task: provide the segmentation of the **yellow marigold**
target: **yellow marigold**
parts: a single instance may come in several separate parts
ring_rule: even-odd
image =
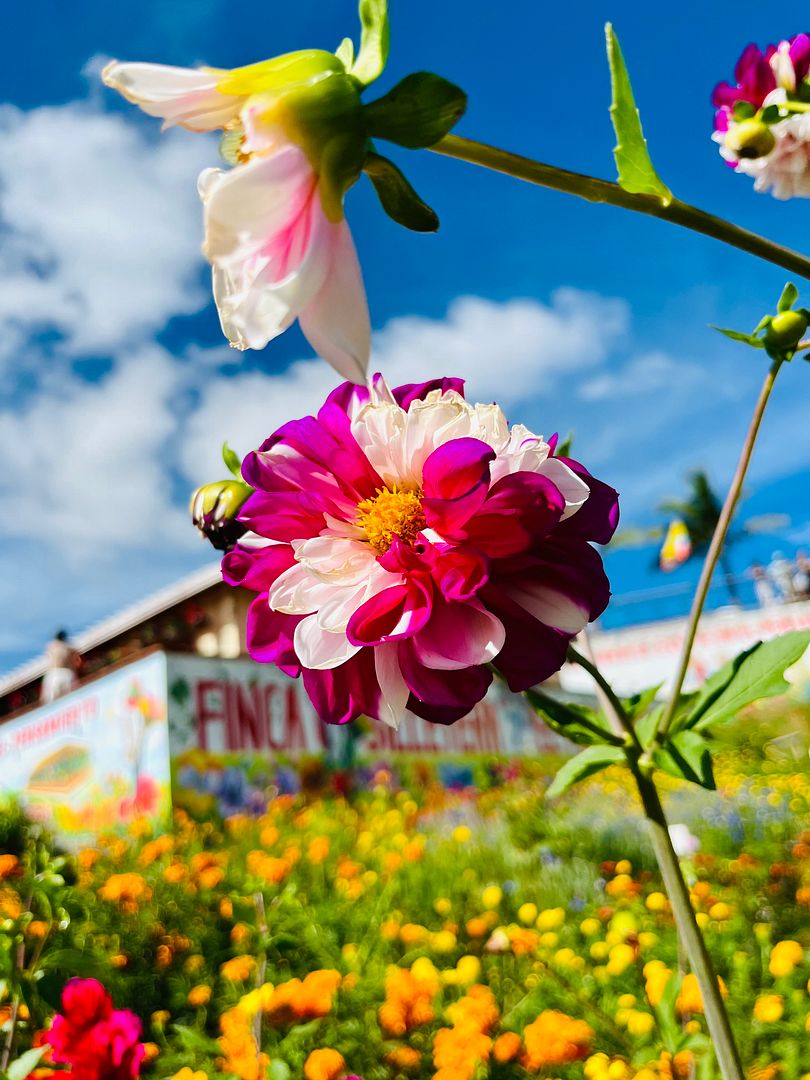
[[[634,962],[636,954],[635,950],[629,943],[621,942],[612,947],[609,952],[606,968],[609,975],[614,976],[619,976]]]
[[[151,1014],[150,1021],[156,1027],[163,1027],[168,1023],[171,1018],[171,1013],[167,1010],[157,1010]]]
[[[232,943],[237,944],[242,944],[246,942],[250,939],[252,933],[251,926],[241,922],[234,925],[231,930],[229,936]]]
[[[676,1002],[676,1010],[681,1017],[687,1013],[703,1013],[703,1002],[697,977],[692,973],[688,973],[684,977]],[[718,978],[719,989],[723,997],[727,997],[727,989],[722,979]]]
[[[207,1074],[201,1070],[193,1070],[188,1066],[184,1066],[172,1076],[171,1080],[208,1080]]]
[[[193,987],[189,992],[187,997],[188,1003],[194,1007],[203,1007],[208,1004],[212,996],[212,992],[210,987],[204,984],[200,984]]]
[[[329,855],[331,845],[330,840],[327,836],[317,836],[312,839],[309,844],[307,850],[307,857],[310,862],[317,865],[323,863]]]
[[[77,859],[80,869],[85,870],[90,870],[97,863],[101,856],[99,851],[95,849],[82,849],[78,854]]]
[[[542,910],[537,917],[536,922],[537,928],[542,931],[554,931],[559,929],[564,925],[566,916],[565,909],[561,907]]]
[[[307,1080],[338,1080],[345,1067],[345,1058],[336,1050],[328,1048],[313,1050],[309,1055],[304,1065],[304,1075]]]
[[[804,956],[804,951],[802,947],[797,941],[788,939],[779,942],[774,945],[771,951],[769,963],[769,972],[775,977],[781,977],[790,975],[798,964],[802,963]]]
[[[211,890],[216,888],[224,880],[225,872],[220,866],[210,866],[199,872],[197,879],[199,886],[204,889]]]
[[[503,1064],[513,1061],[517,1057],[521,1050],[521,1038],[517,1033],[511,1032],[505,1032],[498,1037],[495,1041],[492,1048],[492,1054],[496,1061]]]
[[[174,842],[172,837],[168,835],[162,835],[144,844],[138,857],[138,861],[141,866],[146,867],[150,865],[167,852],[172,850]]]
[[[661,960],[653,960],[645,964],[643,971],[645,978],[645,990],[648,1001],[654,1007],[658,1007],[667,984],[672,975],[671,971]]]
[[[149,901],[152,897],[152,890],[145,880],[140,874],[131,872],[111,875],[98,891],[99,897],[108,902],[117,902],[124,913],[133,914],[138,910],[138,905]]]
[[[252,956],[241,955],[232,958],[221,965],[219,970],[222,978],[234,982],[243,982],[247,980],[255,969],[256,961]]]
[[[753,1013],[755,1019],[762,1023],[776,1023],[781,1019],[784,1011],[784,1000],[781,995],[773,994],[766,994],[757,998],[754,1004]]]
[[[188,870],[182,863],[176,862],[166,867],[163,872],[164,880],[171,884],[176,884],[184,880],[188,875]]]
[[[233,916],[233,903],[231,899],[226,896],[219,901],[219,913],[221,918],[225,920],[230,920]]]
[[[572,1018],[557,1010],[544,1010],[524,1031],[523,1036],[525,1049],[521,1060],[527,1070],[536,1072],[548,1065],[558,1065],[583,1059],[589,1054],[594,1031],[586,1022]]]

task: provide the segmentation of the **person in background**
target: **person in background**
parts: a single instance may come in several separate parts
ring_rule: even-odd
[[[776,593],[772,584],[768,577],[766,570],[762,563],[756,562],[751,565],[751,574],[753,578],[754,591],[757,603],[760,607],[765,608],[769,607],[776,603]]]
[[[778,591],[778,600],[783,603],[789,603],[794,599],[793,584],[793,568],[790,562],[782,552],[777,551],[773,555],[768,568],[768,575]]]
[[[42,703],[51,702],[72,690],[78,684],[77,673],[79,658],[78,654],[69,643],[67,632],[62,629],[57,632],[46,648],[46,670],[42,681],[41,698]]]

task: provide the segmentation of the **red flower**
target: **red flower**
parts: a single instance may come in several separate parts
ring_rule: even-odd
[[[62,994],[62,1014],[57,1014],[46,1037],[53,1049],[53,1063],[70,1064],[72,1080],[135,1080],[139,1075],[144,1049],[140,1042],[141,1024],[137,1016],[129,1010],[114,1010],[108,992],[97,980],[73,978],[67,983]]]

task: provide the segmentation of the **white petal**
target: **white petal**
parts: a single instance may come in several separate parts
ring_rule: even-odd
[[[331,595],[329,599],[321,604],[317,612],[317,620],[322,629],[332,632],[345,632],[350,618],[366,599],[368,588],[365,582],[357,586],[336,587],[332,585],[323,585],[330,591]]]
[[[237,116],[243,101],[241,97],[221,93],[218,89],[219,72],[144,63],[124,63],[113,61],[103,69],[102,78],[105,84],[117,90],[128,100],[140,106],[147,114],[164,119],[164,128],[178,124],[196,131],[208,131],[223,127]]]
[[[304,667],[316,670],[327,670],[340,666],[358,652],[360,647],[352,645],[344,633],[333,633],[320,628],[316,615],[310,615],[296,626],[294,634],[294,649],[301,663]]]
[[[271,610],[292,614],[309,614],[317,611],[321,605],[329,600],[334,595],[334,587],[314,577],[307,567],[296,564],[280,574],[269,591],[268,602]]]
[[[360,266],[348,226],[345,220],[334,226],[335,234],[331,249],[331,262],[323,285],[318,293],[299,315],[300,326],[304,334],[317,353],[330,364],[347,380],[361,384],[365,382],[370,352],[371,331],[367,301]]]
[[[296,560],[316,578],[331,585],[348,585],[368,581],[376,569],[381,569],[376,562],[376,555],[369,545],[347,538],[320,536],[301,542],[293,542]]]
[[[398,646],[395,642],[375,647],[374,654],[376,675],[380,686],[381,696],[379,719],[391,727],[397,730],[405,713],[410,691],[401,673],[398,660]]]
[[[571,598],[549,587],[533,583],[528,583],[520,588],[510,588],[504,590],[512,599],[543,624],[571,634],[579,633],[587,625],[589,612]]]
[[[563,520],[573,515],[584,505],[590,494],[590,489],[583,479],[575,473],[564,462],[550,456],[535,470],[546,477],[559,489],[563,496],[566,504],[562,516]]]

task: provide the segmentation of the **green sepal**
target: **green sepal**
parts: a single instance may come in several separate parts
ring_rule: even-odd
[[[791,282],[787,282],[784,287],[781,295],[777,304],[777,312],[782,313],[790,310],[798,299],[799,293],[795,284]]]
[[[354,61],[354,46],[351,38],[345,37],[334,53],[344,66],[347,72],[351,71]]]
[[[602,715],[582,705],[561,702],[540,690],[530,689],[523,694],[534,710],[554,731],[573,742],[582,745],[601,745],[605,743],[620,744],[621,742],[604,724]]]
[[[800,659],[810,644],[810,631],[794,631],[765,642],[759,642],[736,657],[708,679],[698,694],[692,698],[686,711],[676,718],[673,731],[689,730],[699,732],[734,718],[742,708],[758,700],[784,693],[790,686],[784,678],[784,672]]]
[[[673,199],[672,192],[659,178],[651,161],[627,70],[618,41],[611,24],[606,23],[607,50],[611,74],[612,102],[610,109],[611,118],[617,138],[614,156],[618,172],[618,184],[625,190],[632,193],[657,196],[664,206],[669,205]]]
[[[8,1065],[5,1075],[8,1080],[25,1080],[34,1070],[37,1067],[44,1056],[51,1048],[48,1044],[28,1050],[16,1060]]]
[[[359,13],[361,24],[361,39],[357,57],[348,73],[363,87],[376,80],[384,70],[388,55],[390,39],[387,0],[360,0]]]
[[[554,454],[555,457],[569,457],[573,448],[575,435],[574,431],[569,431],[565,438],[558,443],[555,449]]]
[[[781,117],[780,108],[776,103],[763,108],[760,114],[760,119],[764,124],[769,125],[777,123]]]
[[[237,480],[242,480],[241,466],[241,462],[238,456],[229,445],[226,440],[222,447],[222,457],[225,464],[228,469]]]
[[[715,330],[730,339],[734,341],[746,344],[754,348],[764,348],[764,343],[753,334],[749,334],[713,325],[709,327]]]
[[[756,110],[752,103],[747,101],[738,101],[734,106],[732,111],[735,122],[740,122],[744,120],[751,119],[756,115]]]
[[[362,170],[368,175],[384,210],[397,223],[416,232],[435,232],[439,226],[438,215],[422,200],[396,165],[388,159],[372,151],[367,156]]]
[[[442,77],[428,72],[416,72],[406,77],[381,98],[366,105],[363,111],[369,135],[387,140],[411,149],[427,148],[437,144],[453,127],[466,110],[467,96],[461,89]]]
[[[546,793],[546,798],[554,798],[561,795],[575,784],[614,764],[623,763],[626,759],[625,752],[621,747],[604,745],[594,745],[586,748],[573,758],[563,764]]]
[[[658,747],[653,751],[652,760],[655,766],[670,775],[696,784],[709,790],[716,790],[716,785],[713,773],[710,749],[705,739],[697,731],[685,730],[677,733],[668,738],[664,746]]]

